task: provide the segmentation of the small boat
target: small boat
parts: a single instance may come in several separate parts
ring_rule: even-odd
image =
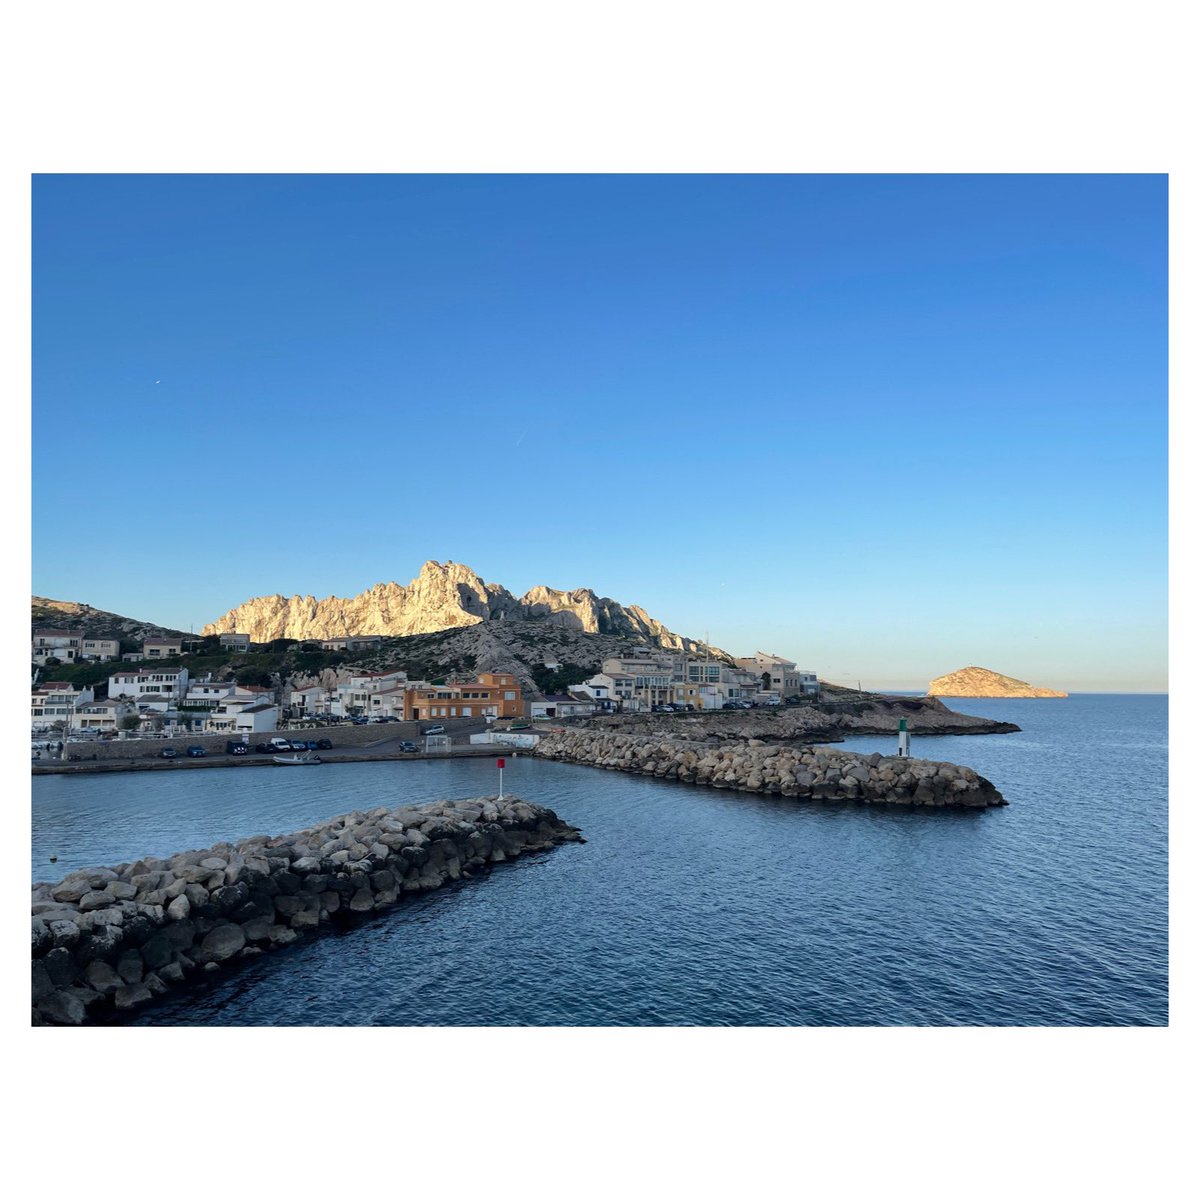
[[[318,755],[310,751],[288,755],[279,755],[273,756],[273,762],[280,765],[312,765],[319,764],[323,761]]]

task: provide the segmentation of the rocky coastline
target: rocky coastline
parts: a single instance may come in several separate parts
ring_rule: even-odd
[[[926,807],[979,809],[1008,804],[991,782],[967,767],[956,764],[875,754],[865,755],[830,748],[770,745],[759,739],[725,743],[689,742],[676,738],[636,736],[599,730],[558,731],[543,738],[532,752],[538,758],[642,774],[705,786],[809,800]]]
[[[1003,734],[1021,731],[1017,724],[955,712],[935,697],[901,697],[866,693],[861,697],[766,708],[687,713],[639,713],[584,717],[574,723],[580,727],[647,736],[659,736],[686,740],[754,738],[773,743],[810,744],[836,742],[852,736],[896,734],[899,720],[904,718],[912,736]]]
[[[454,880],[476,878],[501,863],[584,838],[549,809],[513,797],[485,798],[353,812],[283,836],[261,835],[170,856],[75,871],[57,883],[39,882],[31,887],[33,1025],[77,1025],[110,1021],[196,979],[280,948],[300,938],[392,909],[410,894],[434,890]]]

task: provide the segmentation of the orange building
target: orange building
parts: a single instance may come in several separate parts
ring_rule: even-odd
[[[432,685],[408,689],[404,698],[404,720],[426,720],[463,717],[474,718],[484,716],[507,717],[524,715],[520,688],[514,675],[499,673],[481,673],[474,682],[450,685]]]

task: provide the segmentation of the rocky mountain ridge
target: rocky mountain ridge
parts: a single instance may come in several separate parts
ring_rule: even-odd
[[[1026,682],[978,666],[969,666],[931,681],[927,692],[928,696],[941,696],[965,698],[1066,698],[1068,693],[1047,688],[1035,687]]]
[[[481,625],[544,619],[568,629],[583,633],[631,637],[661,648],[694,653],[705,651],[704,643],[676,634],[636,605],[627,606],[586,588],[565,591],[538,585],[518,598],[500,584],[486,582],[467,565],[449,561],[444,564],[429,560],[409,585],[384,582],[350,598],[270,595],[250,599],[204,627],[202,633],[244,632],[256,643],[283,637],[302,639],[331,638],[361,635],[406,636]]]
[[[31,623],[36,627],[68,628],[81,630],[86,637],[114,637],[137,643],[148,637],[189,637],[185,632],[98,609],[84,603],[57,600],[31,595]]]

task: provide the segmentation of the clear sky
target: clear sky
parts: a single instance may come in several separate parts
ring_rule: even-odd
[[[835,681],[911,689],[969,663],[1068,690],[1165,690],[1167,655],[1167,185],[1165,176],[37,176],[33,188],[33,590],[186,630],[257,594],[352,595],[382,580],[409,581],[427,558],[459,560],[518,594],[531,586],[590,587],[734,652],[779,651]]]

